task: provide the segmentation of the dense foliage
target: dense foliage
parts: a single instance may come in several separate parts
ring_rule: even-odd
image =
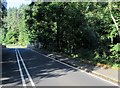
[[[40,42],[42,44],[42,48],[53,51],[55,51],[67,54],[75,58],[80,58],[86,60],[91,61],[96,64],[98,62],[111,65],[116,64],[120,64],[120,58],[119,60],[120,54],[120,43],[120,32],[119,28],[120,22],[120,2],[109,3],[107,2],[93,2],[95,3],[89,2],[42,2],[44,3],[38,2],[33,2],[27,7],[20,7],[19,9],[13,8],[8,10],[8,15],[6,19],[7,25],[7,31],[8,31],[4,40],[5,43],[11,43],[28,44],[27,39],[32,45],[36,42]]]
[[[32,42],[38,41],[42,43],[44,48],[59,52],[62,52],[70,55],[74,57],[79,57],[92,61],[96,63],[98,62],[110,64],[116,63],[119,64],[119,55],[120,49],[119,50],[120,43],[119,45],[120,39],[119,41],[120,29],[119,31],[120,17],[119,13],[120,9],[120,2],[116,2],[112,3],[103,2],[89,3],[91,2],[85,3],[64,3],[66,2],[58,3],[49,3],[51,2],[46,3],[34,2],[29,5],[29,9],[27,10],[26,11],[26,20],[27,28],[31,44]]]
[[[7,3],[5,2],[4,2],[1,0],[0,1],[0,45],[2,42],[2,40],[4,36],[5,32],[6,31],[4,31],[6,27],[5,26],[4,18],[7,14],[7,8],[5,4]]]
[[[28,42],[28,37],[26,31],[25,22],[25,18],[24,20],[25,16],[25,11],[24,13],[26,6],[24,5],[22,5],[19,9],[15,8],[10,8],[8,9],[6,18],[4,20],[6,23],[6,33],[3,39],[3,43],[8,44],[13,44],[26,45]]]

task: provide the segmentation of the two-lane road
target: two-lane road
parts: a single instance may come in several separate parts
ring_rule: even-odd
[[[2,73],[1,72],[0,74],[2,74],[2,84],[4,86],[117,86],[112,83],[94,76],[90,75],[89,73],[83,72],[79,70],[73,68],[64,64],[58,62],[54,60],[44,56],[44,55],[37,53],[29,49],[23,48],[25,49],[16,49],[12,48],[14,49],[3,49],[2,66]]]

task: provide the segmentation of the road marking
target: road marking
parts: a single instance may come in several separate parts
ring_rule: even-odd
[[[2,79],[2,81],[7,80],[9,80],[9,78],[0,78],[0,82]]]
[[[26,66],[20,53],[18,49],[16,49],[19,55],[23,65],[25,70],[30,82],[31,82],[31,85],[35,88],[36,88],[31,76],[29,72],[30,71],[28,71]]]
[[[17,52],[16,53],[16,48],[15,51],[17,60],[20,73],[20,74],[22,81],[23,87],[27,88],[26,87],[26,85],[24,77],[21,66],[20,67],[20,63]]]
[[[119,85],[110,81],[104,79],[93,74],[89,73],[86,72],[80,69],[65,63],[58,60],[52,58],[40,53],[41,52],[38,52],[32,49],[27,49],[30,50],[36,53],[48,58],[60,63],[67,66],[72,68],[76,70],[78,70],[82,72],[84,72],[84,73],[89,75],[100,79],[107,82],[116,86],[120,86]]]

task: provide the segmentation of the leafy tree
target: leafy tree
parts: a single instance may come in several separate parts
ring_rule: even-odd
[[[5,37],[3,42],[7,44],[15,44],[26,45],[28,42],[28,36],[26,31],[25,20],[25,12],[24,12],[27,7],[28,6],[22,5],[21,7],[17,9],[18,8],[9,8],[7,12],[7,17],[5,19],[6,24],[7,23],[6,27],[7,25],[7,29]]]
[[[111,65],[115,64],[119,64],[119,58],[120,48],[119,50],[120,44],[120,32],[119,27],[120,21],[119,10],[120,2],[114,2],[110,3],[106,2],[81,2],[83,3],[77,2],[42,2],[36,1],[38,2],[33,2],[28,6],[23,5],[19,8],[12,8],[8,9],[7,16],[5,19],[6,24],[7,22],[7,27],[4,34],[4,43],[8,44],[12,43],[13,44],[19,44],[24,45],[30,42],[30,43],[41,42],[43,46],[43,48],[48,49],[54,51],[65,53],[73,57],[79,57],[85,60],[89,60],[95,62],[93,63],[101,62],[99,63],[111,64]]]
[[[7,14],[7,9],[5,0],[3,3],[3,0],[0,0],[0,35],[1,33],[0,39],[0,43],[1,45],[4,38],[6,32],[5,21],[4,23],[4,18]]]
[[[8,16],[6,19],[8,23],[8,27],[7,25],[8,30],[5,41],[7,43],[14,43],[23,44],[23,45],[28,43],[28,39],[30,43],[32,43],[41,42],[43,46],[44,49],[65,53],[71,56],[79,57],[85,60],[93,61],[94,63],[101,62],[99,63],[111,64],[111,65],[115,64],[119,64],[119,54],[120,50],[117,48],[119,48],[120,36],[119,38],[120,33],[119,28],[119,22],[120,17],[119,14],[119,10],[120,2],[115,2],[111,3],[105,2],[81,2],[83,3],[77,2],[42,2],[36,1],[38,2],[33,2],[28,6],[22,6],[18,9],[14,8],[8,11]],[[12,17],[12,21],[8,20]],[[12,25],[15,23],[17,25]]]

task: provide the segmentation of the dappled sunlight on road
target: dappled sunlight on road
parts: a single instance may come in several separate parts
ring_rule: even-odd
[[[48,57],[52,57],[53,55],[52,53],[45,56],[41,54],[34,52],[33,51],[33,50],[25,48],[20,48],[16,49],[12,48],[5,48],[7,49],[3,49],[3,54],[2,63],[3,67],[2,74],[2,84],[6,86],[11,86],[9,85],[16,86],[23,85],[23,81],[24,80],[26,85],[28,86],[32,84],[32,82],[36,85],[34,86],[87,86],[112,86],[112,84],[104,80],[103,80],[91,75],[90,74],[74,68],[74,67],[59,62]],[[22,78],[20,71],[21,73],[22,71],[23,79],[23,80],[20,79]],[[15,55],[15,53],[17,49],[19,54],[16,53]],[[59,58],[63,58],[59,55],[58,56]],[[20,65],[20,68],[17,67]],[[30,78],[32,81],[31,83]],[[68,58],[65,59],[68,60]],[[26,71],[27,69],[28,71],[28,72]],[[18,64],[16,63],[19,62]],[[21,70],[20,69],[21,67]]]

